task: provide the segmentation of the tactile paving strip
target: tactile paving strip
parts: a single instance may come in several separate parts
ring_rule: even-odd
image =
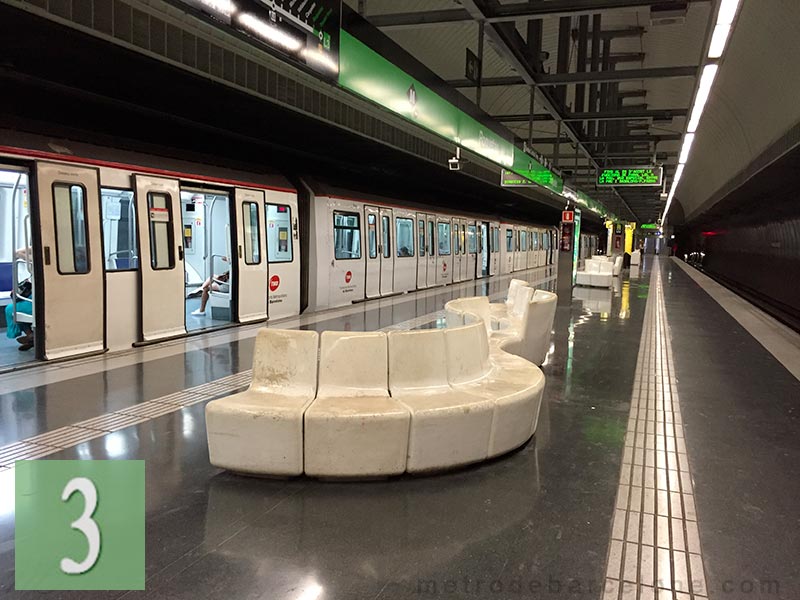
[[[13,467],[15,461],[40,458],[80,444],[90,440],[124,428],[143,423],[161,416],[179,411],[186,407],[221,396],[238,392],[249,385],[252,371],[248,370],[204,384],[102,415],[0,447],[0,470]]]
[[[691,473],[686,448],[667,321],[660,270],[656,267],[652,276],[637,364],[610,543],[603,600],[699,600],[708,597],[699,539]]]

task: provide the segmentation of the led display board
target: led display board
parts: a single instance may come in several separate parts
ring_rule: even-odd
[[[623,187],[644,186],[662,186],[663,167],[644,167],[632,166],[630,167],[612,167],[604,168],[598,171],[597,180],[597,186],[619,186]]]
[[[323,76],[334,79],[338,78],[341,13],[341,0],[228,0],[180,0],[225,25],[245,34],[256,41],[277,51],[294,61],[301,63]]]
[[[655,230],[659,228],[659,225],[655,223],[644,223],[640,225],[641,230],[642,229]]]

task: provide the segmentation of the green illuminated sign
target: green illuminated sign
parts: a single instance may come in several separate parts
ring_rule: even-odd
[[[640,228],[643,229],[654,230],[659,228],[658,224],[652,223],[645,223],[640,225]]]
[[[613,167],[600,170],[597,177],[597,185],[602,186],[662,186],[663,167]]]

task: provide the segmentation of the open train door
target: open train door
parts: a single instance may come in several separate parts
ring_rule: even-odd
[[[134,174],[138,226],[140,261],[140,313],[141,341],[153,341],[185,334],[185,271],[184,266],[180,188],[179,180]]]
[[[35,292],[39,297],[35,300],[43,304],[43,333],[37,332],[37,338],[43,341],[43,356],[48,360],[102,351],[105,349],[105,291],[103,270],[102,231],[100,217],[99,177],[97,169],[63,164],[39,162],[37,166],[38,212],[39,217],[43,283]]]
[[[245,323],[265,320],[267,316],[267,293],[269,274],[264,227],[266,220],[263,213],[265,209],[265,194],[263,190],[235,188],[235,210],[238,275],[235,279],[238,303],[238,322]],[[285,236],[289,237],[288,230]]]

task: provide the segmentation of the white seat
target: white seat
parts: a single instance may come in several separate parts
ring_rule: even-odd
[[[576,285],[592,286],[592,274],[598,273],[600,268],[600,262],[602,261],[591,259],[587,259],[583,270],[578,271],[576,274]]]
[[[523,313],[520,319],[509,323],[507,328],[492,333],[490,341],[500,345],[506,351],[521,357],[531,362],[535,365],[542,365],[549,349],[557,302],[557,295],[543,290],[531,290],[530,299],[525,305]]]
[[[317,384],[317,356],[319,336],[316,332],[261,329],[256,336],[253,364],[253,378],[249,389],[244,392],[210,402],[206,407],[206,421],[210,460],[213,465],[244,473],[288,476],[303,474],[303,414],[315,397]]]
[[[336,477],[386,476],[404,473],[406,466],[410,419],[410,411],[397,400],[390,397],[388,390],[388,352],[386,334],[381,332],[340,332],[326,331],[321,334],[318,396],[305,413],[305,473],[311,476]]]
[[[496,319],[507,317],[509,312],[514,305],[518,291],[522,288],[526,287],[530,287],[526,281],[518,279],[511,279],[509,283],[508,293],[504,302],[498,303],[491,303],[490,306],[491,316]]]
[[[591,274],[591,281],[590,285],[594,287],[605,287],[607,288],[612,286],[613,278],[613,273],[614,263],[609,261],[600,262],[598,272]]]
[[[623,255],[619,255],[614,258],[613,264],[613,268],[612,275],[617,278],[621,273],[623,262]]]
[[[466,311],[478,316],[489,330],[492,322],[490,310],[491,305],[487,296],[476,296],[474,297],[463,297],[448,301],[445,305],[446,321],[447,327],[457,327],[464,324],[464,315]]]
[[[493,457],[509,451],[525,443],[535,431],[544,387],[544,376],[539,368],[520,358],[508,356],[511,360],[491,361],[490,350],[485,328],[479,323],[458,328],[446,330],[447,362],[448,378],[453,389],[484,397],[495,403],[487,456]],[[506,355],[504,351],[496,348],[495,355]]]
[[[640,250],[636,250],[631,253],[631,265],[640,265],[641,263],[641,252]]]
[[[403,332],[390,332],[388,336],[389,356],[389,386],[392,397],[404,404],[411,413],[407,463],[407,472],[414,473],[447,468],[477,462],[487,457],[494,407],[493,401],[450,387],[448,381],[445,330],[422,330]]]

